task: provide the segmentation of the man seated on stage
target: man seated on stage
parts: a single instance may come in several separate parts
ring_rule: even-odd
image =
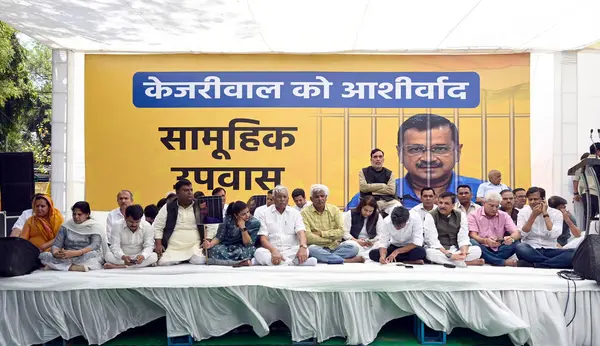
[[[119,206],[118,208],[114,209],[108,214],[106,222],[106,233],[108,245],[112,243],[112,230],[120,225],[121,221],[124,220],[125,211],[127,207],[133,204],[133,193],[128,190],[121,190],[117,195],[117,202]]]
[[[33,214],[33,209],[28,209],[23,211],[13,226],[11,232],[10,237],[20,237],[21,234],[24,226],[28,218],[29,219]],[[35,194],[32,199],[32,205],[36,197],[44,195],[42,194]]]
[[[125,218],[118,227],[113,229],[113,242],[110,247],[111,251],[106,254],[104,268],[109,269],[130,267],[146,267],[154,264],[158,261],[158,257],[154,250],[154,231],[151,225],[147,221],[143,220],[143,211],[141,205],[131,205],[125,209]]]
[[[517,188],[513,190],[513,192],[515,196],[515,202],[514,207],[518,210],[522,209],[526,204],[527,202],[526,194],[526,190],[522,188]]]
[[[174,186],[177,197],[174,201],[167,203],[159,212],[154,222],[153,227],[155,234],[155,250],[159,258],[158,265],[172,265],[187,261],[193,264],[204,264],[206,260],[201,248],[201,244],[204,238],[204,228],[201,222],[200,207],[193,197],[193,192],[192,183],[186,179],[181,179]]]
[[[500,192],[502,198],[500,210],[505,212],[510,216],[516,226],[519,210],[514,207],[515,198],[514,197],[514,193],[510,190],[507,189]]]
[[[320,263],[335,264],[341,264],[345,262],[364,262],[364,258],[357,256],[360,249],[351,242],[347,242],[341,243],[344,232],[343,227],[342,214],[338,207],[327,203],[329,190],[327,186],[319,184],[311,185],[310,192],[310,196],[312,205],[304,209],[301,213],[305,227],[307,240],[311,257],[316,258]]]
[[[466,217],[472,212],[482,207],[472,201],[472,196],[473,198],[471,187],[468,185],[464,184],[458,186],[457,191],[457,197],[458,201],[455,205],[455,209],[463,212]]]
[[[429,213],[437,208],[437,206],[435,203],[436,198],[436,194],[434,190],[430,187],[424,187],[421,191],[421,203],[412,208],[411,211],[418,213],[421,217],[422,222]]]
[[[424,260],[426,256],[426,252],[423,246],[423,228],[421,220],[418,214],[409,212],[409,210],[401,206],[395,208],[390,215],[385,218],[379,239],[372,249],[369,253],[369,258],[374,261],[384,264],[394,262],[402,262],[408,264],[424,264]]]
[[[158,209],[156,205],[152,204],[148,205],[144,208],[144,217],[146,221],[150,224],[152,224],[158,213]]]
[[[502,199],[499,193],[493,192],[489,192],[484,198],[484,202],[483,207],[469,214],[468,221],[469,236],[472,238],[471,243],[479,246],[482,252],[482,257],[486,263],[496,266],[517,266],[517,261],[510,258],[515,254],[516,248],[516,243],[520,238],[520,233],[508,214],[497,209]]]
[[[396,182],[393,172],[383,166],[384,162],[384,152],[378,148],[371,150],[371,165],[359,171],[359,182],[360,196],[363,197],[369,195],[373,195],[376,199],[378,204],[379,210],[387,215],[397,206],[402,206],[396,195]]]
[[[297,188],[293,190],[292,194],[292,198],[295,204],[296,205],[292,207],[300,212],[311,204],[311,202],[307,201],[305,196],[305,192],[302,188]]]
[[[562,231],[561,235],[557,238],[558,248],[565,246],[572,238],[579,238],[581,235],[581,230],[577,226],[575,217],[567,210],[567,206],[568,202],[563,198],[559,196],[553,196],[548,199],[548,206],[555,209],[559,210],[563,216],[563,222]]]
[[[488,174],[489,181],[481,183],[477,189],[476,200],[477,203],[483,203],[485,195],[489,192],[495,192],[499,193],[504,190],[509,189],[507,185],[501,183],[502,178],[501,176],[501,172],[497,170],[491,170]]]
[[[527,190],[528,205],[519,211],[517,227],[521,230],[522,238],[522,243],[517,245],[516,250],[516,254],[519,259],[518,266],[523,267],[552,268],[568,268],[572,266],[572,258],[575,250],[570,249],[560,249],[556,247],[558,237],[562,234],[563,226],[563,216],[561,212],[553,208],[549,207],[545,200],[545,190],[537,187],[532,187]]]
[[[317,264],[316,258],[308,258],[309,252],[306,240],[305,227],[301,216],[299,212],[288,205],[289,199],[289,194],[287,188],[282,186],[278,186],[273,190],[274,204],[270,206],[261,214],[259,220],[261,224],[258,234],[261,247],[255,250],[253,265],[257,264],[264,265],[296,265],[313,266]]]
[[[443,192],[438,199],[438,208],[430,212],[436,225],[435,226],[437,237],[432,244],[428,244],[427,253],[427,259],[433,263],[444,264],[453,264],[460,267],[465,267],[468,265],[484,265],[484,260],[480,258],[482,253],[481,249],[477,246],[470,246],[471,244],[468,232],[468,225],[467,216],[463,213],[454,209],[455,202],[455,195],[450,192]]]
[[[261,215],[265,212],[267,208],[268,208],[275,203],[274,202],[273,190],[268,190],[270,191],[267,191],[266,205],[263,205],[255,208],[254,213],[252,214],[255,218],[260,219]]]

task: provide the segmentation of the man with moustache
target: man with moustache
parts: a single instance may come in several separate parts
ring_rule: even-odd
[[[400,160],[408,172],[405,176],[396,180],[396,195],[402,197],[402,204],[409,209],[420,203],[419,193],[423,187],[432,187],[436,192],[436,196],[445,191],[454,192],[458,185],[467,185],[476,192],[482,180],[458,175],[452,170],[459,161],[462,148],[456,126],[447,119],[435,114],[416,114],[405,121],[400,127],[398,133],[398,144],[397,148]],[[356,194],[348,204],[347,209],[353,208],[358,205],[360,195]]]
[[[369,195],[373,196],[377,202],[379,210],[383,212],[387,215],[397,206],[401,206],[400,202],[395,195],[396,191],[396,184],[393,172],[383,166],[384,162],[384,152],[380,149],[376,148],[371,151],[371,166],[359,170],[359,182],[360,196],[363,197]]]
[[[515,202],[514,207],[518,210],[522,209],[527,203],[526,190],[523,188],[517,188],[513,190],[513,192],[515,196]]]
[[[463,212],[467,216],[473,211],[474,211],[482,207],[472,201],[473,196],[470,185],[459,185],[457,189],[457,197],[458,201],[455,205],[455,209]]]
[[[514,206],[515,199],[514,194],[511,190],[506,189],[501,191],[500,194],[502,198],[500,210],[506,212],[510,216],[516,226],[519,211]]]

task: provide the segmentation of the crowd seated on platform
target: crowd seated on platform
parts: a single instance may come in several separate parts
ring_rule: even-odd
[[[268,265],[302,265],[358,263],[366,262],[420,264],[429,263],[460,267],[472,265],[512,266],[543,268],[569,268],[583,231],[567,209],[567,199],[554,195],[546,201],[545,189],[538,187],[512,189],[501,183],[501,171],[489,170],[489,181],[478,186],[476,197],[481,206],[473,201],[474,184],[457,184],[456,191],[425,186],[418,190],[413,185],[410,195],[418,195],[418,204],[414,199],[410,209],[403,205],[403,198],[396,193],[396,182],[392,171],[384,167],[384,152],[378,148],[370,152],[371,165],[359,171],[359,195],[357,204],[343,214],[338,207],[328,203],[329,188],[321,184],[313,184],[308,191],[309,203],[303,188],[295,188],[292,193],[294,206],[290,206],[289,190],[283,186],[277,186],[262,196],[254,196],[246,203],[239,200],[226,205],[227,191],[219,186],[210,193],[223,201],[223,223],[206,225],[207,218],[205,202],[201,202],[202,192],[194,193],[192,183],[185,179],[177,181],[173,191],[154,205],[142,206],[134,204],[134,194],[128,190],[119,191],[116,198],[118,207],[108,213],[105,227],[92,218],[89,204],[83,200],[72,206],[72,217],[66,222],[49,196],[41,194],[33,196],[31,209],[25,210],[13,228],[11,236],[28,240],[40,250],[39,259],[46,269],[80,271],[173,265],[183,263],[237,266]],[[410,147],[411,161],[428,152]],[[418,123],[416,129],[407,129],[404,140],[411,140],[412,130],[419,131]],[[575,180],[574,185],[577,198],[581,187]],[[452,132],[452,128],[442,122],[439,127]],[[597,193],[593,185],[590,193]],[[445,149],[436,148],[438,154]]]

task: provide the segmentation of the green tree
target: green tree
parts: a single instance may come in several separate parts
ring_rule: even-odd
[[[25,63],[26,58],[26,52],[20,44],[16,36],[16,31],[4,23],[0,22],[0,149],[8,151],[13,151],[20,146],[18,134],[14,134],[22,129],[20,127],[23,123],[23,115],[26,109],[30,106],[28,97],[31,90],[31,84]]]
[[[52,74],[51,59],[51,50],[37,42],[30,43],[26,48],[20,44],[16,31],[0,21],[0,151],[33,151],[36,164],[50,164],[51,150],[51,94],[52,90],[51,79]]]

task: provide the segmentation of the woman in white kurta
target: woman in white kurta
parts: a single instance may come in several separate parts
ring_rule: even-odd
[[[378,238],[383,223],[383,219],[379,213],[377,202],[373,196],[364,196],[357,207],[344,213],[344,225],[343,223],[344,232],[343,239],[346,241],[343,243],[351,243],[359,248],[358,256],[369,260],[369,252]]]

